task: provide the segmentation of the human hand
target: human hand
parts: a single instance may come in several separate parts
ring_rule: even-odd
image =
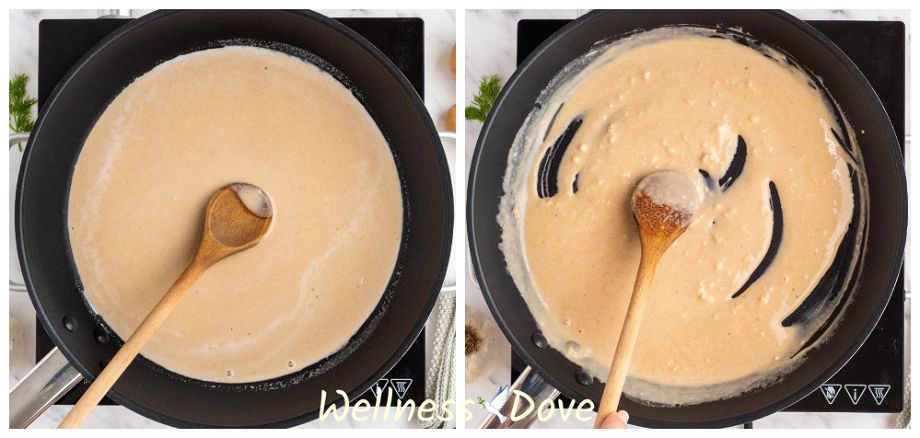
[[[600,425],[599,428],[602,429],[625,429],[627,426],[629,415],[624,409],[615,413],[608,415]]]

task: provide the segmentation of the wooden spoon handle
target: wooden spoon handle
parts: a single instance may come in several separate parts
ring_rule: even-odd
[[[594,427],[598,428],[605,418],[612,413],[616,412],[628,372],[634,350],[645,305],[648,290],[651,285],[657,265],[661,254],[654,247],[649,251],[643,251],[633,291],[621,331],[599,407]]]
[[[195,259],[183,272],[168,291],[143,321],[90,386],[59,425],[58,428],[77,428],[88,416],[131,363],[146,343],[167,318],[190,287],[200,276],[208,266]]]

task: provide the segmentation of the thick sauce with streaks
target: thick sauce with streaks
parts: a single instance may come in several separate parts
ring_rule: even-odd
[[[862,211],[858,150],[849,151],[841,142],[850,132],[839,125],[831,106],[809,77],[774,50],[751,48],[703,29],[658,29],[633,36],[594,51],[559,74],[542,96],[543,106],[534,110],[519,133],[509,159],[502,207],[503,248],[511,273],[549,344],[602,381],[607,375],[639,262],[640,240],[629,202],[634,186],[645,176],[659,170],[675,170],[695,182],[700,198],[697,213],[686,233],[675,242],[661,260],[650,294],[625,392],[633,398],[665,404],[693,403],[728,397],[774,380],[795,366],[810,338],[826,320],[840,294],[815,307],[802,322],[791,317],[821,282],[848,233],[861,233]]]
[[[71,247],[86,296],[95,311],[124,339],[129,336],[189,262],[198,242],[205,207],[211,195],[222,186],[239,181],[255,184],[271,197],[274,210],[273,228],[259,245],[212,266],[193,287],[141,353],[152,361],[181,375],[213,382],[252,382],[285,375],[310,365],[341,349],[377,306],[393,271],[401,238],[403,214],[400,180],[387,142],[363,106],[339,81],[310,63],[272,50],[249,47],[228,47],[191,53],[165,62],[132,83],[110,104],[89,134],[77,163],[70,192],[68,218]]]

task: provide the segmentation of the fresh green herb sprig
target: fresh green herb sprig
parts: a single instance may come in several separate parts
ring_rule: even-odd
[[[480,81],[479,90],[478,94],[474,95],[472,101],[472,105],[465,107],[465,118],[468,120],[477,120],[481,122],[485,121],[495,101],[498,96],[502,86],[500,79],[497,75],[483,76]]]
[[[9,81],[9,126],[12,132],[17,133],[30,132],[34,127],[35,122],[32,116],[32,108],[38,100],[28,95],[26,91],[26,86],[29,79],[27,75],[23,74],[18,74],[11,77]],[[21,153],[22,150],[22,143],[17,145]]]

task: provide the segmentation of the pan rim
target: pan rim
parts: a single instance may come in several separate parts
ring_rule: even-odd
[[[480,162],[483,158],[484,139],[496,123],[496,116],[508,97],[508,93],[521,78],[523,72],[536,62],[547,49],[572,32],[583,23],[614,11],[595,10],[568,23],[544,41],[520,64],[502,89],[480,133],[470,164],[470,174],[467,193],[467,233],[472,265],[477,282],[490,311],[510,344],[527,365],[532,367],[551,384],[568,397],[576,399],[582,398],[554,375],[547,373],[540,363],[524,346],[523,342],[513,336],[512,328],[500,312],[483,272],[481,257],[482,248],[477,240],[476,230],[475,205],[478,198],[475,188],[479,179]],[[900,276],[907,230],[907,202],[906,175],[903,170],[897,174],[897,198],[899,210],[891,213],[898,226],[896,241],[900,243],[886,264],[894,268],[887,276],[885,291],[869,318],[872,324],[866,324],[857,336],[838,361],[809,383],[785,398],[744,415],[703,422],[646,420],[634,415],[630,423],[645,427],[726,427],[754,420],[786,408],[813,391],[839,371],[861,347],[873,330],[890,300],[894,286]],[[904,169],[903,156],[899,148],[900,143],[891,125],[890,120],[875,91],[862,73],[843,51],[823,34],[807,23],[782,10],[758,11],[768,14],[798,28],[826,48],[830,53],[845,69],[871,103],[873,110],[883,120],[884,133],[880,135],[894,152],[893,157],[898,169]],[[520,293],[515,289],[504,293]],[[730,9],[715,12],[731,12]]]
[[[439,264],[434,272],[434,280],[418,319],[409,329],[409,334],[392,354],[369,378],[347,393],[350,399],[361,395],[391,369],[415,342],[424,327],[439,296],[439,292],[447,272],[452,241],[454,220],[454,202],[450,175],[445,154],[442,147],[435,150],[438,172],[441,176],[439,196],[443,198],[445,207],[441,213],[444,225],[441,235]],[[316,21],[328,28],[343,35],[358,46],[370,59],[380,64],[406,94],[412,106],[421,116],[424,130],[432,145],[442,145],[438,133],[420,95],[393,63],[375,46],[355,31],[336,20],[311,10],[277,10],[270,12],[289,14]],[[24,242],[22,203],[23,184],[30,169],[31,145],[40,135],[32,135],[24,151],[17,183],[15,206],[15,235],[20,267],[31,300],[39,320],[51,339],[66,357],[72,366],[84,376],[96,376],[74,354],[54,327],[46,310],[36,297],[32,271],[29,267]],[[63,90],[98,54],[124,35],[151,22],[177,14],[201,12],[192,10],[158,10],[132,20],[113,31],[82,56],[66,74],[51,92],[36,122],[33,133],[40,134],[48,108],[55,106]],[[290,427],[314,420],[319,417],[319,409],[292,418],[261,424],[243,426],[206,424],[183,420],[164,415],[136,404],[118,391],[116,387],[109,391],[109,397],[126,407],[146,417],[167,425],[181,427]],[[345,402],[342,398],[332,404],[340,406]]]

